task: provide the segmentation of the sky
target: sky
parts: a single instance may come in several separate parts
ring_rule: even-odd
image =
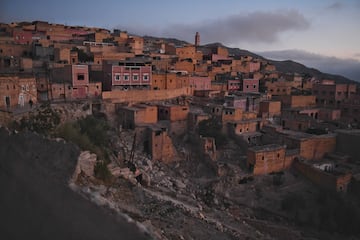
[[[191,0],[174,1],[170,0],[64,0],[60,1],[44,0],[0,0],[0,22],[11,23],[9,22],[42,20],[57,23],[72,25],[103,27],[111,30],[115,28],[127,31],[134,34],[173,37],[190,42],[194,42],[194,34],[198,31],[201,37],[201,44],[220,42],[229,47],[237,47],[258,53],[270,58],[280,60],[291,59],[326,72],[344,75],[354,80],[360,81],[360,0],[303,0],[299,1],[291,0]]]

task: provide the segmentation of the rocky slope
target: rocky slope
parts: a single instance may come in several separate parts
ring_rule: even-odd
[[[11,134],[6,130],[0,127],[0,188],[2,192],[0,198],[0,225],[1,239],[122,239],[150,239],[146,235],[140,232],[134,224],[129,223],[121,217],[108,209],[97,206],[69,188],[67,184],[75,169],[79,152],[78,148],[73,145],[49,140],[33,133],[25,133]]]

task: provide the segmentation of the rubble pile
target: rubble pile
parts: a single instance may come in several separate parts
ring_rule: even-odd
[[[132,149],[134,134],[131,130],[122,130],[118,136],[112,135],[113,150],[117,153],[108,167],[113,176],[113,182],[107,186],[91,181],[86,184],[79,184],[77,191],[99,205],[111,208],[130,221],[134,221],[155,239],[280,239],[278,234],[288,239],[302,239],[301,233],[288,224],[284,224],[287,220],[280,216],[277,222],[273,223],[268,222],[276,211],[271,213],[268,217],[261,219],[262,213],[253,211],[254,207],[264,206],[264,202],[272,202],[271,198],[262,200],[262,191],[259,185],[269,186],[269,191],[273,191],[271,181],[266,179],[254,181],[243,172],[239,164],[233,158],[236,154],[236,146],[231,144],[218,155],[223,158],[217,162],[218,172],[209,170],[208,161],[187,159],[171,163],[153,162],[140,145]],[[226,169],[227,175],[218,174],[220,169]],[[129,156],[134,150],[134,156],[129,166]],[[81,158],[89,159],[87,152],[82,154]],[[196,173],[192,173],[191,169],[195,169]],[[245,183],[240,184],[241,178]],[[198,175],[199,171],[204,173]]]

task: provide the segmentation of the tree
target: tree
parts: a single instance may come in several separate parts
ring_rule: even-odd
[[[216,146],[219,147],[223,146],[227,142],[227,138],[225,134],[222,133],[222,124],[215,118],[209,118],[211,119],[204,120],[199,123],[199,125],[198,130],[200,135],[206,137],[211,137],[215,138]]]

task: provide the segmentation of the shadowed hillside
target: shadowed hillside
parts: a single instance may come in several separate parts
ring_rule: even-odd
[[[0,127],[0,187],[2,192],[0,197],[1,239],[130,239],[148,239],[140,233],[134,224],[127,223],[124,219],[107,210],[96,205],[71,190],[68,186],[68,180],[73,174],[79,153],[78,148],[71,144],[66,144],[59,142],[51,141],[33,133],[22,133],[11,135],[4,129]]]

